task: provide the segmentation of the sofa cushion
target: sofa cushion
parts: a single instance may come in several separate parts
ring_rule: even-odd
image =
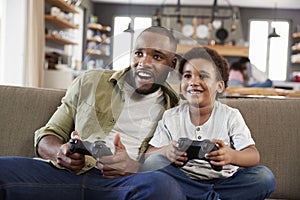
[[[0,128],[1,136],[0,145],[1,147],[0,156],[5,155],[34,157],[33,144],[33,137],[34,131],[44,125],[45,125],[60,103],[60,99],[64,96],[65,92],[64,90],[41,89],[35,88],[18,87],[8,86],[0,86]]]
[[[271,197],[291,199],[299,199],[300,197],[299,189],[300,181],[299,176],[300,178],[300,157],[298,154],[298,150],[300,142],[300,99],[292,98],[279,99],[273,98],[229,98],[221,100],[225,103],[240,110],[251,132],[261,156],[261,164],[269,167],[273,171],[277,183],[275,191]]]

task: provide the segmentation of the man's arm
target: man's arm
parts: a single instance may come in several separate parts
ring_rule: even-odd
[[[63,145],[63,143],[58,137],[51,135],[46,135],[48,136],[44,136],[40,141],[37,148],[38,153],[42,158],[51,160],[56,162],[57,158],[57,155],[61,146]]]

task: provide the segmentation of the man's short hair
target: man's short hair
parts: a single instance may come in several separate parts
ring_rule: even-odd
[[[155,33],[166,36],[169,38],[170,43],[172,46],[174,50],[174,52],[176,52],[177,46],[177,41],[176,39],[170,30],[164,27],[158,26],[152,26],[148,28],[147,28],[141,32],[139,36],[138,35],[138,39],[144,32],[148,32]]]

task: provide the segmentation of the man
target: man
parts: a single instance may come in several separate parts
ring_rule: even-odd
[[[159,120],[165,109],[175,106],[178,102],[178,98],[165,81],[170,70],[175,68],[176,61],[175,57],[176,41],[172,35],[167,29],[160,27],[150,27],[142,32],[137,39],[130,67],[118,72],[93,70],[88,72],[76,79],[62,100],[62,104],[57,110],[46,125],[35,132],[35,147],[36,153],[43,161],[26,158],[6,157],[0,158],[0,199],[89,199],[185,199],[179,185],[169,176],[160,172],[148,172],[138,173],[143,158],[143,154]],[[77,153],[70,154],[69,138],[86,140],[93,142],[99,140],[104,140],[109,148],[113,151],[113,155],[97,158],[97,163],[94,158]],[[172,189],[171,193],[165,188]],[[50,162],[44,162],[46,158]]]
[[[254,65],[251,63],[249,58],[247,57],[242,57],[238,62],[241,66],[241,68],[246,69],[244,72],[245,86],[248,87],[258,87],[262,88],[273,87],[273,83],[267,76],[267,74],[260,70]]]

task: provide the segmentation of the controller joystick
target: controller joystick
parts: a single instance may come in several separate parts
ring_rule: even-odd
[[[86,155],[90,155],[94,157],[95,158],[99,158],[103,156],[106,156],[113,155],[110,149],[110,148],[107,147],[104,141],[97,141],[93,143],[88,142],[90,141],[85,141],[74,139],[70,139],[69,143],[70,145],[70,152],[73,153],[80,153]]]
[[[187,153],[188,160],[195,159],[200,159],[208,161],[213,169],[216,171],[220,171],[222,170],[222,166],[216,166],[211,164],[208,159],[205,158],[205,154],[213,151],[218,150],[218,148],[215,143],[214,143],[209,140],[205,140],[201,141],[191,140],[187,138],[179,138],[178,143],[178,150]]]

